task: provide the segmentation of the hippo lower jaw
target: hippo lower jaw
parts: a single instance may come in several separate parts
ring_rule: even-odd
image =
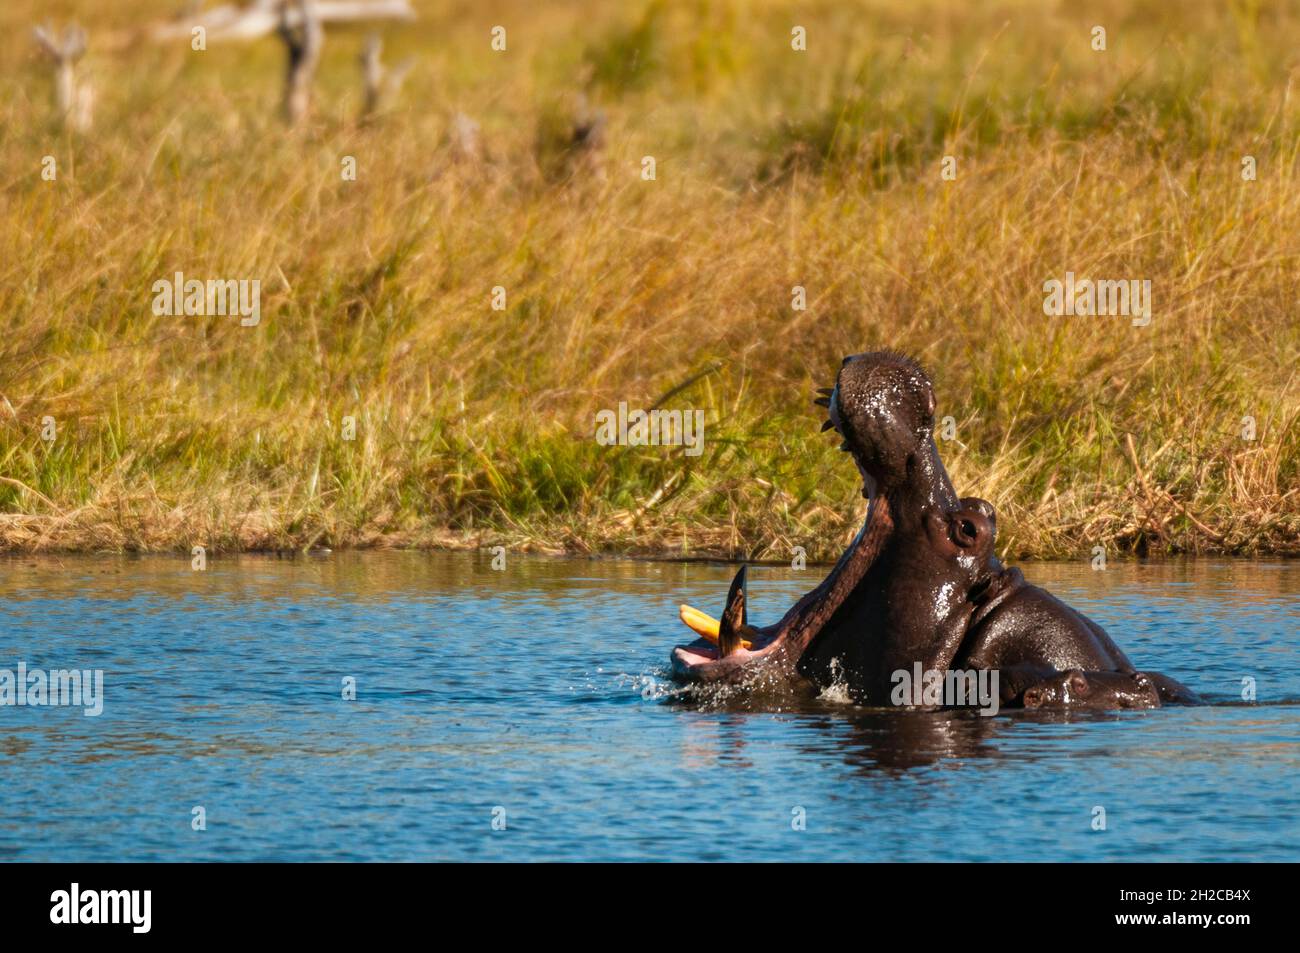
[[[732,682],[754,686],[768,679],[772,685],[802,680],[798,672],[799,659],[861,585],[893,535],[896,523],[887,493],[878,493],[879,482],[861,447],[847,431],[837,403],[837,387],[821,389],[815,403],[828,411],[822,431],[833,430],[842,440],[839,450],[849,454],[863,480],[861,495],[871,503],[862,528],[825,579],[790,608],[778,623],[767,627],[748,629],[749,648],[721,639],[716,646],[703,639],[686,646],[675,647],[670,658],[674,677],[687,682]],[[745,572],[743,566],[733,584],[733,593]]]
[[[775,625],[748,630],[750,647],[736,646],[727,651],[704,640],[674,648],[671,658],[674,675],[683,680],[694,682],[755,682],[767,675],[787,680],[794,672],[802,654],[862,582],[892,535],[894,526],[888,501],[884,496],[871,497],[864,486],[864,494],[872,500],[864,525],[831,572],[818,587],[805,595]],[[743,568],[737,576],[737,584],[743,579]]]

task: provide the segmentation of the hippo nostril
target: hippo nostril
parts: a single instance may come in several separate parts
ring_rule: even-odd
[[[961,530],[964,536],[971,539],[975,539],[977,535],[977,531],[973,522],[969,520],[963,520],[961,524]]]

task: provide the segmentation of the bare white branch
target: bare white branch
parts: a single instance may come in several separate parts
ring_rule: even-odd
[[[310,106],[311,88],[324,39],[323,27],[316,14],[316,3],[312,0],[280,0],[280,14],[279,33],[288,50],[288,61],[284,105],[286,119],[291,124],[296,124],[305,116]]]
[[[182,38],[188,39],[194,27],[202,25],[210,42],[215,40],[248,41],[269,35],[279,30],[282,19],[279,0],[255,0],[242,5],[230,3],[191,13],[110,37],[107,46],[121,48],[142,41],[162,43]],[[411,21],[417,17],[408,0],[316,0],[315,18],[322,24],[341,23],[359,23],[388,20]],[[301,26],[300,14],[295,10],[288,13],[288,22],[291,27]]]
[[[383,45],[381,37],[377,34],[371,34],[367,40],[360,57],[365,96],[362,114],[364,118],[377,112],[384,103],[396,97],[415,61],[409,57],[390,69],[384,65],[381,58]]]
[[[33,38],[53,63],[55,100],[60,120],[67,126],[83,133],[92,125],[93,91],[89,83],[76,75],[76,64],[85,54],[87,47],[87,36],[85,30],[77,24],[70,24],[64,31],[62,38],[58,38],[48,26],[39,26],[33,29]]]

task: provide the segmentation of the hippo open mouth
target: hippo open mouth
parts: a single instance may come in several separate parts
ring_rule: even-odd
[[[934,399],[929,380],[915,363],[900,354],[881,352],[845,358],[834,387],[822,389],[816,403],[828,409],[823,431],[834,430],[842,439],[840,450],[849,453],[863,478],[862,495],[871,502],[864,525],[825,580],[801,599],[774,626],[754,627],[747,620],[747,572],[743,566],[733,581],[722,618],[718,622],[684,605],[681,619],[703,637],[692,645],[676,647],[671,657],[675,674],[690,681],[742,680],[794,670],[808,648],[857,596],[894,534],[890,492],[905,472],[909,446],[925,441],[933,421]],[[968,520],[950,525],[952,545],[965,547],[974,528]],[[857,433],[866,430],[867,441]]]
[[[743,566],[733,581],[722,618],[717,622],[685,605],[681,611],[683,621],[703,637],[699,641],[673,649],[672,662],[675,675],[694,682],[754,680],[766,673],[787,673],[795,668],[804,651],[853,594],[879,556],[893,528],[885,498],[875,496],[862,529],[823,583],[796,603],[776,625],[760,628],[749,625],[747,617],[747,569]]]
[[[859,470],[870,506],[862,529],[826,578],[771,626],[752,626],[747,617],[747,572],[743,567],[734,579],[720,621],[684,605],[681,619],[701,637],[672,651],[674,675],[689,682],[842,684],[855,701],[875,705],[888,704],[892,679],[901,671],[996,670],[1040,688],[1031,699],[1046,691],[1059,674],[1073,672],[1133,675],[1136,670],[1102,628],[1039,587],[1028,584],[1018,569],[1002,567],[994,552],[996,517],[992,504],[976,498],[957,498],[932,436],[936,403],[932,383],[918,364],[901,354],[885,351],[845,357],[833,386],[816,400],[829,413],[822,430],[835,430]],[[1195,694],[1172,679],[1150,673],[1161,701],[1197,701]],[[1127,690],[1091,692],[1092,699],[1146,698]],[[1101,687],[1121,684],[1100,676],[1089,683]]]

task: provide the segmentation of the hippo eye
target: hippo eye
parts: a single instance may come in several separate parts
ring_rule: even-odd
[[[936,403],[934,394],[932,389],[927,388],[926,393],[926,415],[927,419],[932,420],[936,409]]]

